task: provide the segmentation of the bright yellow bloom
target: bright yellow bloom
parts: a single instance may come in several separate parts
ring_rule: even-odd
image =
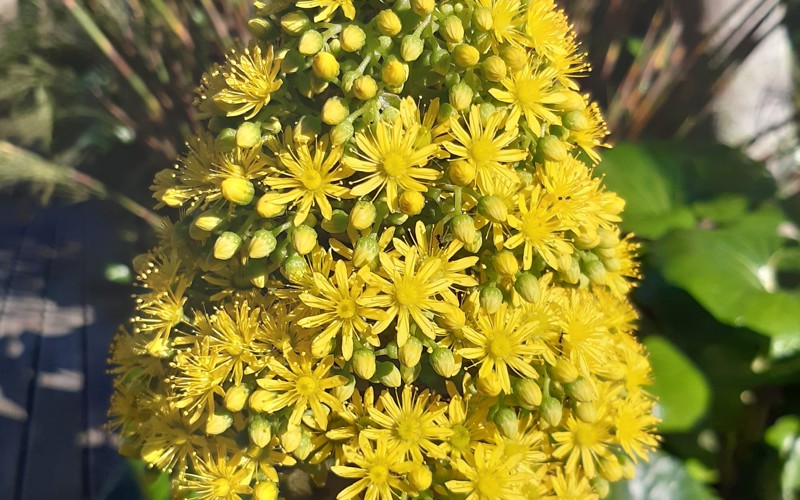
[[[457,394],[452,396],[448,406],[448,410],[445,416],[447,420],[445,425],[452,431],[447,441],[451,461],[473,451],[479,443],[487,443],[490,437],[492,425],[487,422],[488,411],[493,400],[472,396],[463,397]]]
[[[389,207],[394,212],[398,211],[399,189],[426,192],[428,188],[424,181],[434,181],[443,175],[439,170],[425,167],[431,158],[438,155],[439,145],[429,144],[417,147],[420,125],[413,125],[407,129],[399,124],[391,124],[384,121],[379,121],[373,133],[360,133],[354,138],[359,150],[358,156],[346,156],[342,162],[346,167],[368,174],[361,178],[359,183],[351,189],[351,196],[359,197],[373,192],[385,190]]]
[[[180,480],[179,489],[188,494],[192,498],[207,500],[239,500],[244,496],[249,496],[253,492],[250,485],[254,472],[254,463],[237,453],[229,457],[224,447],[219,447],[213,456],[209,453],[194,460],[194,473],[188,473]]]
[[[647,454],[658,446],[658,439],[655,432],[659,419],[652,414],[654,402],[648,399],[629,397],[614,411],[613,418],[614,433],[617,441],[626,453],[636,462],[639,458],[647,460]]]
[[[555,269],[559,269],[558,260],[559,256],[572,254],[572,248],[562,233],[568,228],[563,221],[559,220],[551,205],[543,199],[541,188],[537,187],[529,194],[530,202],[526,205],[526,196],[518,195],[519,218],[509,215],[509,225],[519,231],[505,241],[505,248],[513,249],[524,244],[523,261],[523,269],[530,269],[532,264],[535,251],[549,266]]]
[[[527,496],[517,488],[527,479],[527,475],[514,471],[521,457],[519,455],[510,457],[506,456],[501,447],[482,444],[477,444],[474,453],[467,454],[464,458],[457,459],[454,464],[455,468],[465,479],[451,480],[446,482],[447,489],[456,494],[467,495],[465,500],[526,500]]]
[[[341,491],[336,497],[340,500],[347,500],[355,498],[364,491],[364,499],[375,500],[390,499],[409,489],[399,475],[409,471],[412,464],[403,460],[404,452],[383,440],[378,440],[374,448],[364,434],[360,434],[358,440],[359,448],[345,447],[345,453],[348,463],[352,463],[356,467],[350,466],[336,465],[331,467],[331,471],[338,476],[350,479],[358,479],[357,481]]]
[[[169,378],[168,382],[174,392],[170,399],[176,407],[185,412],[191,423],[197,422],[205,412],[209,416],[214,413],[215,405],[215,394],[223,398],[224,394],[222,387],[223,381],[227,379],[231,368],[225,356],[221,355],[217,349],[211,347],[210,338],[203,338],[201,342],[195,344],[192,348],[178,353],[174,358],[173,365],[176,370],[174,375]]]
[[[519,45],[526,45],[526,38],[520,29],[525,20],[523,2],[519,0],[479,0],[478,5],[490,9],[492,20],[492,25],[490,32],[493,37],[493,45],[497,47],[505,42],[509,42]]]
[[[280,68],[281,61],[274,57],[273,47],[269,45],[265,48],[258,43],[254,42],[242,50],[234,50],[228,55],[226,63],[220,70],[224,86],[211,97],[216,104],[227,111],[227,116],[238,116],[246,114],[245,119],[249,119],[258,114],[261,109],[270,102],[272,94],[280,88],[283,82],[277,78]]]
[[[341,8],[346,18],[351,20],[355,17],[356,11],[352,0],[303,0],[295,3],[299,8],[310,8],[319,7],[323,9],[314,17],[314,22],[329,21],[332,19],[338,9]]]
[[[566,473],[577,478],[581,475],[578,468],[582,467],[583,473],[589,478],[595,477],[600,458],[611,455],[610,447],[612,439],[608,422],[603,416],[592,423],[584,422],[570,415],[566,423],[566,430],[552,433],[552,436],[556,443],[556,447],[553,453],[554,457],[560,459],[566,458],[565,467]]]
[[[513,72],[501,81],[505,90],[497,89],[490,89],[489,93],[498,100],[509,105],[511,109],[509,120],[515,123],[521,115],[525,118],[528,128],[537,135],[541,133],[541,121],[553,124],[561,124],[560,118],[547,106],[564,101],[564,96],[558,93],[553,87],[555,72],[552,68],[534,69],[533,63],[529,62],[519,71]]]
[[[571,30],[567,19],[562,10],[557,9],[555,0],[538,0],[529,2],[526,23],[525,22],[527,44],[539,55],[549,58],[552,54],[566,51],[565,40]]]
[[[598,496],[593,490],[586,476],[567,473],[566,474],[562,468],[558,468],[555,476],[550,476],[551,480],[551,488],[555,495],[547,498],[553,500],[570,499],[593,500],[598,500]]]

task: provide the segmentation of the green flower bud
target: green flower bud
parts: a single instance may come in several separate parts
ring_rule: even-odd
[[[562,116],[562,123],[564,127],[572,131],[583,131],[589,128],[590,124],[584,112],[581,110],[574,109],[566,113]]]
[[[355,377],[351,374],[347,372],[336,372],[336,374],[345,377],[348,381],[343,385],[335,387],[331,390],[332,395],[341,401],[346,401],[350,399],[355,389],[356,381]]]
[[[293,11],[283,16],[280,21],[281,26],[285,32],[291,35],[299,35],[310,26],[311,22],[307,15],[301,11]]]
[[[349,218],[349,222],[352,227],[357,230],[364,230],[372,226],[375,220],[377,213],[375,205],[370,200],[358,200],[352,208]]]
[[[409,215],[416,215],[420,213],[424,207],[425,203],[425,199],[423,195],[417,191],[405,190],[399,198],[399,207],[402,213]]]
[[[377,380],[377,382],[387,387],[392,388],[400,387],[402,383],[402,378],[397,366],[388,361],[383,361],[379,363],[374,376]]]
[[[284,213],[286,208],[285,205],[272,202],[270,194],[265,194],[260,197],[256,205],[256,212],[263,218],[267,218],[267,219],[276,217]]]
[[[223,197],[227,200],[238,205],[244,206],[249,204],[254,197],[255,189],[251,181],[241,177],[235,176],[237,177],[229,177],[223,180],[220,186]]]
[[[355,267],[359,268],[372,265],[377,262],[379,251],[379,247],[377,242],[375,239],[368,237],[362,237],[357,240],[353,253],[352,263]]]
[[[535,303],[541,298],[541,291],[538,280],[535,276],[527,272],[517,274],[514,285],[515,291],[526,301],[530,303]]]
[[[555,427],[559,425],[562,419],[563,413],[562,403],[557,399],[550,397],[545,397],[542,402],[539,408],[540,415],[543,421],[547,423],[550,427]]]
[[[263,41],[269,40],[275,37],[277,33],[277,30],[275,26],[269,19],[263,18],[252,18],[247,23],[248,30],[254,37]]]
[[[411,486],[414,491],[419,492],[429,489],[432,485],[433,477],[432,473],[427,466],[417,463],[407,475],[408,484]],[[418,2],[422,0],[414,0]]]
[[[323,49],[324,41],[322,36],[317,30],[309,30],[304,32],[300,38],[298,45],[298,51],[302,54],[308,56],[314,55]]]
[[[541,404],[543,396],[541,388],[533,379],[524,378],[515,383],[513,391],[521,405],[525,408],[529,410],[539,406]]]
[[[279,489],[277,484],[268,480],[258,481],[253,489],[253,500],[277,500],[279,493]]]
[[[415,35],[407,35],[402,38],[400,53],[403,60],[408,61],[416,61],[422,53],[424,48],[424,44],[421,38]]]
[[[515,438],[519,431],[519,425],[516,413],[512,408],[502,408],[495,413],[493,419],[494,423],[503,435],[508,438]]]
[[[537,160],[541,159],[545,161],[558,162],[566,160],[568,153],[567,148],[563,142],[553,135],[545,135],[537,142],[536,156]]]
[[[471,106],[474,94],[473,88],[462,82],[454,85],[449,90],[449,100],[454,109],[458,111],[466,111]]]
[[[223,222],[224,218],[214,211],[206,211],[197,216],[193,223],[194,226],[203,231],[210,232],[218,228]]]
[[[404,345],[398,348],[398,354],[400,362],[402,366],[412,367],[417,365],[419,363],[423,349],[423,343],[417,338],[413,336],[409,337]]]
[[[223,433],[233,425],[233,417],[231,413],[224,408],[218,407],[215,410],[214,414],[210,415],[206,421],[204,429],[207,435],[218,435]]]
[[[574,244],[578,249],[585,250],[591,249],[597,247],[600,243],[600,238],[598,234],[597,229],[594,225],[590,224],[581,225],[579,229],[573,230],[574,234],[572,240]]]
[[[350,113],[347,103],[344,99],[337,97],[331,97],[323,105],[321,113],[321,118],[323,122],[329,125],[337,125],[346,119]]]
[[[575,411],[576,416],[582,421],[588,423],[594,423],[597,419],[597,409],[593,402],[585,402],[583,403],[577,403]]]
[[[236,144],[238,147],[247,149],[252,148],[259,144],[261,139],[261,125],[253,122],[244,122],[238,127],[236,134]]]
[[[302,427],[298,426],[290,426],[279,437],[281,446],[283,447],[286,452],[291,453],[295,451],[300,446],[303,436]]]
[[[395,340],[390,340],[387,344],[385,348],[386,356],[390,358],[395,360],[399,359],[399,348]]]
[[[601,499],[607,498],[610,493],[610,486],[609,482],[601,477],[597,476],[590,480],[590,484],[597,497]]]
[[[485,60],[482,65],[482,73],[487,80],[491,82],[499,82],[505,78],[507,74],[507,68],[506,64],[500,56],[492,55]]]
[[[561,279],[568,283],[573,284],[577,284],[580,280],[581,274],[579,262],[576,258],[573,257],[567,261],[571,263],[565,270],[563,267],[559,269]],[[568,256],[565,256],[565,260]]]
[[[444,76],[449,74],[452,61],[452,57],[448,51],[444,50],[435,50],[431,56],[432,70],[436,73],[440,75]]]
[[[506,64],[508,68],[515,72],[520,70],[527,64],[528,58],[527,52],[524,48],[514,45],[508,45],[502,49],[500,55]]]
[[[493,18],[491,9],[484,7],[478,7],[473,14],[473,22],[475,27],[479,30],[483,32],[487,32],[493,28]]]
[[[256,414],[251,414],[248,423],[248,433],[251,443],[260,448],[267,446],[270,442],[272,438],[272,431],[271,426],[268,420]]]
[[[554,380],[563,384],[567,384],[575,381],[579,375],[577,368],[571,361],[560,357],[556,362],[556,364],[547,368],[550,375]]]
[[[348,52],[355,52],[359,50],[364,46],[366,39],[366,35],[362,28],[356,25],[348,25],[343,30],[340,36],[341,48]]]
[[[308,264],[302,256],[298,255],[293,255],[284,260],[281,270],[284,277],[292,283],[299,284],[305,279],[309,272]]]
[[[335,146],[341,145],[345,143],[352,137],[354,133],[354,129],[353,124],[349,121],[345,120],[340,123],[333,128],[330,133],[331,142]]]
[[[361,100],[368,100],[376,95],[378,88],[377,84],[371,76],[366,75],[356,78],[351,89],[354,96]]]
[[[575,381],[565,384],[565,390],[568,395],[578,402],[591,402],[595,399],[594,391],[590,382],[585,377],[578,377]]]
[[[439,28],[439,32],[444,40],[450,43],[460,43],[464,37],[464,29],[463,24],[460,18],[454,15],[448,15],[442,22]]]
[[[410,366],[406,366],[401,364],[399,368],[399,372],[404,383],[408,384],[412,384],[419,376],[421,372],[421,365]]]
[[[443,377],[448,378],[456,374],[459,368],[456,364],[453,353],[450,349],[444,348],[436,347],[431,354],[429,359],[432,367],[436,373]]]
[[[251,393],[249,400],[249,408],[257,412],[265,413],[270,407],[271,402],[277,397],[277,394],[271,391],[261,389],[257,389]]]
[[[332,234],[342,233],[347,230],[348,222],[348,215],[342,210],[334,209],[330,220],[323,220],[321,224],[322,229]]]
[[[403,225],[407,221],[409,216],[403,213],[397,212],[399,213],[391,213],[387,215],[386,220],[387,223],[392,225],[399,226]]]
[[[502,390],[502,385],[499,377],[495,376],[482,377],[478,376],[477,378],[476,385],[477,390],[482,394],[488,397],[495,397],[499,395]]]
[[[549,126],[549,133],[557,138],[561,141],[567,141],[569,137],[570,133],[569,129],[560,125],[553,124]]]
[[[242,240],[240,236],[233,232],[228,231],[224,232],[216,239],[213,250],[213,254],[216,259],[223,260],[228,260],[236,253],[242,244]]]
[[[619,243],[619,239],[618,235],[613,231],[603,228],[598,228],[598,236],[600,237],[600,241],[598,246],[602,249],[614,249]]]
[[[456,65],[462,68],[469,68],[476,65],[480,59],[480,52],[474,47],[467,44],[460,44],[453,49],[453,59]]]
[[[496,253],[493,259],[493,269],[500,275],[506,277],[514,276],[519,270],[519,264],[515,255],[510,251],[505,249]]]
[[[597,257],[592,254],[588,254],[591,256],[583,261],[582,266],[583,272],[589,279],[593,285],[602,285],[606,284],[608,275],[607,276],[607,271],[603,264]]]
[[[229,152],[233,150],[236,145],[236,140],[237,130],[230,128],[225,128],[220,131],[215,140],[215,147],[218,151],[223,152]]]
[[[451,220],[450,224],[455,238],[464,243],[471,242],[474,236],[475,228],[473,219],[468,214],[459,214]]]
[[[480,231],[476,229],[470,242],[464,244],[464,249],[471,253],[477,253],[481,249],[483,242],[483,238]]]
[[[381,78],[389,87],[398,87],[403,85],[406,81],[408,77],[408,66],[394,58],[390,58],[383,64],[381,72]]]
[[[389,9],[387,9],[382,11],[377,15],[376,24],[378,31],[383,35],[392,37],[400,33],[402,29],[402,23],[396,13]]]
[[[480,290],[479,300],[482,308],[489,314],[493,314],[498,311],[503,302],[503,295],[500,289],[494,286],[487,286]]]
[[[315,75],[322,80],[327,81],[335,79],[340,74],[340,65],[333,54],[326,52],[321,52],[316,54],[312,62],[312,69]]]
[[[621,480],[623,475],[623,469],[617,457],[613,455],[609,457],[603,457],[600,459],[599,468],[600,475],[609,482],[616,482]]]
[[[269,231],[265,229],[259,229],[253,234],[248,243],[248,254],[250,258],[257,259],[264,258],[273,252],[277,245],[277,241],[274,235]]]
[[[354,373],[361,378],[367,380],[373,377],[376,371],[376,359],[374,353],[370,350],[361,348],[363,349],[356,349],[353,354],[351,360]]]
[[[319,136],[321,129],[321,120],[318,116],[302,115],[293,129],[293,140],[300,144],[306,144],[315,140]]]
[[[459,186],[466,186],[472,183],[476,177],[477,169],[472,163],[462,160],[458,161],[450,162],[448,170],[448,176],[451,182]]]
[[[307,255],[317,246],[317,234],[314,229],[305,224],[300,224],[294,231],[292,235],[292,242],[295,249],[300,255]]]
[[[494,195],[488,195],[479,199],[477,207],[479,213],[490,221],[497,223],[501,223],[507,221],[508,211],[508,207],[501,197]]]
[[[572,91],[561,91],[560,94],[564,96],[564,100],[558,103],[554,104],[554,106],[566,112],[577,110],[584,110],[586,107],[586,100],[579,93]]]
[[[252,390],[252,388],[246,384],[241,384],[232,387],[225,392],[223,402],[226,409],[232,412],[237,412],[243,409]]]

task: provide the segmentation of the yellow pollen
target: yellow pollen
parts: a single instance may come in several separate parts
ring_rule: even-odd
[[[369,469],[369,477],[372,483],[377,485],[386,483],[388,479],[389,475],[389,468],[383,463],[372,465]]]
[[[597,433],[593,425],[589,424],[580,423],[574,431],[575,441],[579,446],[594,446],[598,441]]]
[[[225,478],[218,478],[213,481],[212,485],[213,495],[217,497],[227,497],[232,489],[229,481]]]
[[[387,154],[383,162],[383,170],[388,177],[396,178],[405,174],[409,166],[407,159],[401,152],[392,152]]]
[[[337,313],[340,318],[345,319],[349,319],[353,318],[356,314],[356,303],[352,298],[348,298],[342,300],[337,306]]]
[[[315,170],[308,169],[304,171],[300,179],[303,184],[307,190],[312,191],[319,189],[322,185],[322,178],[320,174]]]
[[[419,419],[413,416],[406,416],[398,422],[396,431],[398,436],[404,441],[411,443],[417,443],[422,435],[422,427]]]
[[[470,432],[463,424],[457,424],[452,427],[452,435],[450,438],[450,443],[452,447],[460,451],[464,451],[468,449],[471,440],[471,436]]]
[[[507,337],[501,333],[500,333],[489,341],[489,352],[493,358],[503,359],[509,356],[512,351],[512,347]]]
[[[296,392],[302,396],[307,397],[315,393],[318,387],[317,382],[315,378],[311,376],[302,376],[297,379]]]
[[[416,304],[420,301],[421,297],[418,284],[413,282],[401,283],[396,285],[395,297],[398,303],[402,305],[409,305]]]
[[[535,217],[527,217],[523,224],[522,231],[527,240],[534,241],[542,241],[548,233],[547,228],[542,222],[542,221]]]
[[[517,101],[521,106],[526,107],[536,103],[539,99],[540,88],[537,82],[531,79],[526,78],[516,82],[515,95]]]
[[[492,138],[487,136],[481,136],[473,141],[470,150],[470,156],[473,161],[479,164],[492,160],[498,153],[497,149],[493,142]]]

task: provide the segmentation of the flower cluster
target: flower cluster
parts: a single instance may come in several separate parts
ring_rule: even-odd
[[[115,388],[110,423],[122,436],[122,452],[172,474],[176,496],[277,499],[281,476],[299,467],[321,485],[333,474],[345,483],[337,498],[465,498],[470,499],[603,498],[612,482],[633,476],[634,464],[657,446],[647,355],[633,336],[636,314],[626,297],[637,275],[636,245],[617,228],[624,202],[591,173],[607,131],[596,105],[580,92],[575,80],[588,70],[569,23],[552,0],[399,0],[391,6],[378,0],[256,1],[257,16],[249,22],[255,41],[237,48],[204,76],[196,98],[197,111],[208,119],[208,130],[194,137],[176,167],[157,174],[152,190],[160,205],[181,209],[177,223],[165,223],[158,247],[134,261],[140,287],[136,316],[111,347]]]

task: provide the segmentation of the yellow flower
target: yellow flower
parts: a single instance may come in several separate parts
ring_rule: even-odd
[[[351,189],[351,195],[358,197],[385,188],[388,206],[396,213],[399,196],[399,189],[426,192],[428,188],[424,181],[434,181],[443,175],[439,170],[425,167],[431,158],[438,154],[439,148],[435,143],[419,147],[415,146],[419,138],[420,125],[413,125],[409,128],[379,120],[374,133],[361,132],[354,138],[359,150],[358,156],[346,156],[342,162],[345,166],[359,172],[369,174],[360,179],[359,183]]]
[[[546,106],[564,101],[565,97],[553,89],[553,82],[556,71],[550,68],[536,69],[531,60],[521,70],[513,72],[500,82],[506,90],[496,89],[490,89],[489,93],[498,100],[511,106],[510,121],[515,122],[519,119],[521,114],[525,118],[528,128],[538,136],[541,132],[541,121],[551,124],[561,124],[561,119]]]
[[[281,164],[286,170],[275,168],[271,170],[275,175],[268,175],[263,182],[275,190],[289,190],[271,194],[270,201],[279,204],[299,205],[293,220],[295,225],[299,225],[305,220],[313,206],[318,206],[323,217],[329,220],[332,216],[332,209],[328,197],[339,199],[348,196],[349,190],[340,183],[349,176],[353,173],[339,164],[344,151],[342,146],[333,147],[329,152],[329,138],[324,136],[315,143],[313,156],[308,143],[301,144],[292,151],[291,147],[282,150],[277,154]]]
[[[215,404],[215,394],[224,398],[223,382],[228,376],[230,372],[230,365],[226,356],[221,355],[217,349],[211,347],[210,338],[203,338],[201,342],[195,344],[192,348],[178,353],[172,363],[176,372],[167,380],[174,392],[170,399],[176,407],[182,410],[188,417],[191,423],[196,423],[205,412],[209,415],[214,414]]]
[[[238,116],[246,114],[245,119],[249,119],[256,115],[266,105],[270,102],[272,93],[280,89],[283,82],[277,78],[280,68],[281,61],[274,57],[273,47],[269,44],[266,48],[254,41],[248,47],[241,50],[234,49],[228,56],[225,65],[219,70],[225,85],[214,94],[210,96],[216,104],[227,111],[227,116]]]
[[[589,122],[589,126],[583,130],[571,131],[570,136],[570,140],[574,141],[589,157],[595,164],[600,162],[600,157],[596,150],[599,147],[610,147],[602,141],[604,138],[609,135],[609,131],[600,111],[599,107],[597,103],[593,103],[584,111]]]
[[[363,398],[358,390],[354,391],[350,401],[346,403],[344,410],[338,413],[339,420],[332,424],[332,428],[325,435],[332,440],[352,440],[354,446],[356,438],[360,435],[362,429],[366,428],[370,422],[369,410],[374,407],[374,388],[370,386],[364,390]]]
[[[446,482],[447,489],[456,494],[465,495],[467,500],[526,500],[527,496],[517,488],[526,481],[528,474],[515,473],[515,468],[519,462],[521,455],[509,457],[504,454],[502,447],[493,446],[480,443],[476,445],[474,453],[466,454],[464,458],[460,458],[455,461],[454,467],[464,479],[454,479]]]
[[[312,352],[318,352],[317,346],[327,345],[336,335],[341,334],[341,352],[347,361],[352,357],[354,338],[367,342],[376,347],[380,346],[380,341],[365,319],[378,320],[383,319],[387,316],[383,311],[363,304],[374,294],[365,292],[365,281],[359,274],[349,274],[344,261],[336,261],[333,280],[319,273],[314,274],[314,288],[301,294],[300,298],[307,306],[323,311],[319,314],[301,319],[298,323],[301,327],[312,328],[325,326],[324,330],[315,336],[312,345]]]
[[[435,338],[436,328],[432,320],[427,317],[425,313],[448,314],[455,306],[435,297],[449,288],[451,284],[448,280],[436,277],[440,269],[436,262],[428,261],[417,268],[418,254],[414,249],[402,262],[398,262],[383,253],[379,256],[383,271],[388,279],[375,274],[370,275],[370,284],[383,293],[364,300],[364,306],[385,309],[388,316],[374,325],[373,333],[378,334],[386,329],[396,318],[397,340],[398,346],[403,346],[409,335],[411,318],[422,332],[431,339]]]
[[[647,461],[647,454],[658,446],[658,439],[655,432],[659,419],[652,414],[654,402],[648,398],[636,397],[628,397],[615,411],[612,418],[616,440],[627,454],[636,462],[639,457]]]
[[[295,3],[299,8],[310,8],[319,7],[323,9],[314,17],[314,22],[318,22],[322,21],[327,22],[331,20],[337,10],[341,8],[346,18],[351,20],[354,19],[356,11],[352,0],[304,0]]]
[[[598,217],[600,180],[591,176],[589,171],[583,163],[571,156],[561,162],[546,162],[537,170],[537,174],[547,194],[546,198],[556,215],[567,224],[571,226],[586,225],[596,227],[604,222]]]
[[[492,425],[487,422],[488,410],[494,400],[488,399],[482,399],[478,397],[469,395],[465,397],[456,394],[451,397],[446,415],[446,425],[451,431],[447,443],[452,461],[475,449],[477,443],[487,443],[491,435],[490,429]]]
[[[526,43],[526,38],[520,29],[525,20],[523,2],[519,0],[479,0],[478,4],[490,10],[491,14],[492,24],[490,31],[493,37],[493,45],[496,47],[506,42],[510,42],[516,44],[521,45]]]
[[[347,500],[356,498],[364,491],[364,499],[391,499],[399,496],[401,492],[409,491],[408,487],[399,475],[408,472],[412,464],[403,460],[403,452],[383,440],[378,440],[374,447],[363,433],[358,438],[358,448],[345,447],[345,454],[348,462],[356,466],[335,465],[330,468],[332,472],[340,477],[358,480],[338,493],[336,498],[340,500]]]
[[[415,395],[416,389],[409,385],[405,385],[401,395],[399,405],[388,392],[383,392],[379,398],[384,409],[370,408],[369,413],[376,427],[364,429],[361,433],[367,438],[385,443],[390,449],[395,450],[402,456],[410,455],[415,462],[423,463],[426,457],[445,459],[446,455],[442,446],[434,443],[446,440],[451,431],[441,425],[441,417],[448,408],[435,397],[432,398],[427,389]]]
[[[440,105],[439,99],[433,99],[428,106],[423,117],[421,106],[417,104],[410,96],[401,101],[400,106],[400,118],[404,128],[409,129],[418,126],[418,137],[415,143],[416,148],[423,147],[433,143],[440,143],[449,131],[449,119],[445,119],[437,124]],[[447,151],[439,149],[435,156],[438,158],[443,158],[448,156]]]
[[[610,448],[612,441],[612,436],[610,432],[610,425],[603,414],[592,423],[584,422],[572,416],[568,418],[565,426],[566,430],[551,433],[556,445],[552,455],[559,460],[566,458],[565,467],[566,473],[576,478],[581,475],[578,466],[582,467],[583,473],[589,478],[595,477],[600,458],[606,457],[611,454]]]
[[[524,244],[523,261],[523,269],[530,269],[532,264],[535,251],[549,266],[555,269],[559,269],[558,262],[559,257],[572,254],[572,247],[566,240],[562,232],[569,228],[558,218],[551,205],[544,201],[541,188],[537,186],[529,195],[530,201],[526,206],[526,196],[518,195],[519,218],[509,215],[509,225],[518,232],[506,240],[504,244],[506,248],[513,249]]]
[[[220,446],[216,451],[215,456],[208,453],[194,460],[194,473],[188,473],[182,477],[179,483],[179,489],[192,498],[208,500],[240,500],[243,495],[249,497],[253,490],[250,485],[254,472],[254,464],[237,452],[229,457],[224,447]]]
[[[342,376],[328,376],[333,364],[333,356],[328,356],[316,362],[308,355],[298,355],[291,351],[285,351],[285,363],[273,358],[268,364],[270,378],[260,378],[257,382],[261,388],[275,393],[274,398],[265,405],[263,410],[269,414],[289,406],[293,407],[289,421],[292,426],[298,425],[306,409],[310,407],[317,423],[323,430],[327,428],[329,409],[336,411],[343,410],[341,402],[326,391],[345,384],[348,380]]]
[[[529,2],[525,27],[527,44],[539,55],[549,58],[552,54],[565,51],[565,40],[570,30],[568,21],[562,10],[557,9],[555,0],[538,0]]]
[[[137,411],[145,410],[149,417],[139,423],[138,430],[141,434],[142,440],[140,456],[146,463],[170,472],[174,470],[183,471],[186,467],[188,460],[203,450],[206,445],[206,440],[198,437],[195,433],[198,426],[189,422],[175,406],[159,404],[152,406],[141,400],[137,402]]]
[[[522,322],[524,311],[520,308],[509,308],[508,303],[503,303],[495,313],[490,315],[481,310],[477,318],[474,326],[467,326],[463,331],[468,347],[460,348],[458,353],[467,359],[477,360],[480,365],[478,376],[485,379],[492,378],[499,379],[503,391],[508,395],[512,392],[509,374],[509,369],[526,377],[539,378],[531,363],[537,354],[544,352],[544,347],[533,343],[530,337],[532,329],[528,324]]]
[[[598,496],[593,490],[587,478],[583,475],[578,475],[567,473],[565,474],[563,469],[559,467],[556,472],[555,476],[550,476],[551,480],[551,488],[555,495],[547,498],[560,499],[598,500]]]
[[[502,177],[515,184],[519,179],[513,169],[508,164],[524,160],[529,155],[526,151],[518,149],[505,149],[517,139],[516,122],[508,118],[505,112],[497,111],[491,115],[484,125],[481,119],[479,106],[472,106],[467,119],[467,127],[462,126],[461,121],[451,120],[451,133],[453,141],[444,142],[444,147],[453,155],[467,161],[477,168],[477,187],[482,190],[489,184],[492,178]],[[499,127],[505,123],[505,131],[498,135]]]

